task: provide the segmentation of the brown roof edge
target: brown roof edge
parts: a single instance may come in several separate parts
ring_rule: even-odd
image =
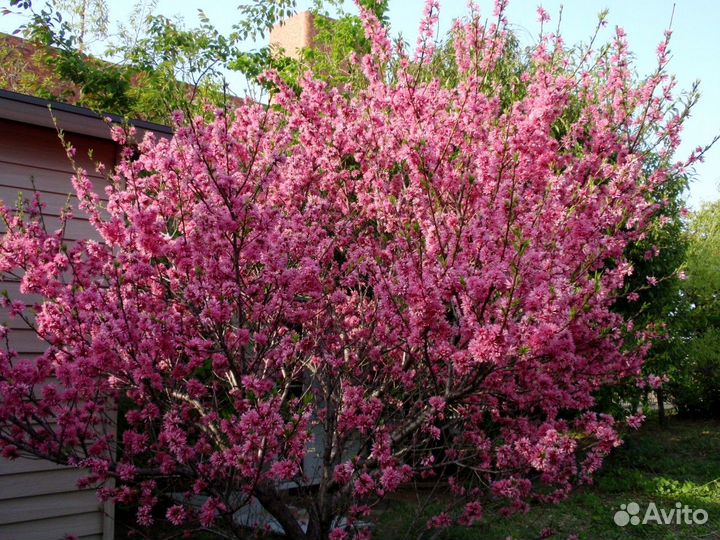
[[[55,124],[53,117],[64,131],[106,139],[111,139],[110,129],[104,119],[109,118],[113,123],[122,124],[126,120],[116,114],[99,114],[86,108],[0,89],[0,118],[40,126],[54,128]],[[173,129],[167,126],[140,120],[128,120],[128,124],[136,128],[141,136],[146,132],[152,132],[164,137],[169,137],[173,136]]]

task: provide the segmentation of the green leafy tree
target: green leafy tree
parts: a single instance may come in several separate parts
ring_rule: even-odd
[[[56,0],[58,10],[69,15],[68,20],[68,25],[77,37],[77,47],[79,52],[84,52],[88,44],[94,40],[107,38],[109,26],[109,12],[106,0]]]
[[[689,226],[686,270],[687,278],[682,284],[681,292],[682,304],[674,321],[672,332],[673,336],[667,354],[672,361],[668,389],[672,401],[681,415],[706,416],[720,416],[720,200],[705,205],[691,217]]]
[[[203,114],[207,103],[222,106],[227,104],[229,97],[222,70],[238,53],[237,44],[248,35],[238,32],[225,37],[211,24],[203,12],[199,10],[199,24],[195,27],[187,27],[180,21],[152,14],[155,2],[139,2],[135,7],[130,24],[120,25],[120,32],[108,45],[105,53],[112,61],[107,61],[85,54],[83,45],[89,28],[87,20],[85,29],[69,21],[65,12],[70,6],[51,2],[36,10],[30,2],[17,2],[15,6],[28,10],[29,22],[17,30],[38,48],[31,61],[47,72],[47,77],[22,81],[11,86],[18,91],[50,99],[71,102],[101,112],[107,112],[169,124],[172,111],[181,110],[189,114]],[[3,77],[3,82],[17,81],[8,74]],[[15,71],[19,71],[22,64],[15,62]],[[11,54],[0,48],[0,55]]]
[[[269,84],[259,81],[259,76],[268,69],[276,70],[284,82],[299,91],[298,81],[305,72],[312,71],[315,78],[337,87],[349,86],[356,89],[363,84],[364,77],[349,59],[353,55],[360,56],[370,52],[370,44],[364,33],[361,20],[358,16],[346,11],[341,0],[315,0],[311,9],[315,31],[312,46],[299,51],[299,58],[290,58],[285,51],[270,45],[247,51],[239,51],[229,63],[228,68],[242,73],[251,81],[261,87],[273,89]],[[296,4],[295,0],[282,0],[276,3],[256,0],[239,7],[244,16],[235,28],[236,36],[249,36],[255,39],[265,39],[273,26],[295,13]],[[360,0],[359,4],[370,11],[385,25],[389,24],[387,0]]]
[[[359,18],[344,11],[340,0],[316,0],[313,6],[317,25],[317,47],[303,51],[301,61],[290,59],[268,46],[249,51],[243,45],[247,39],[264,40],[273,26],[295,13],[296,0],[261,1],[255,0],[239,6],[240,20],[229,35],[222,35],[211,23],[202,10],[198,10],[199,25],[191,27],[178,20],[154,14],[155,0],[136,2],[129,22],[118,22],[119,32],[109,40],[105,55],[112,63],[86,54],[89,38],[108,38],[109,23],[106,2],[102,0],[50,0],[38,8],[29,1],[15,0],[11,5],[28,11],[30,21],[19,29],[38,49],[31,60],[46,71],[42,77],[24,77],[26,59],[16,58],[4,68],[0,82],[18,91],[46,98],[75,103],[100,112],[107,112],[169,124],[172,111],[181,110],[191,115],[202,114],[207,103],[225,107],[232,97],[225,81],[224,70],[237,71],[243,74],[258,98],[267,85],[259,82],[260,75],[270,68],[278,71],[284,80],[294,85],[301,75],[308,69],[322,75],[322,79],[337,85],[362,78],[351,70],[346,58],[352,53],[363,54],[370,51]],[[387,24],[387,0],[364,0],[360,3]],[[10,45],[0,48],[0,57],[12,57]],[[339,15],[330,18],[328,8],[334,8]]]
[[[677,371],[677,364],[684,362],[674,354],[674,341],[675,321],[683,310],[681,271],[685,263],[688,241],[683,217],[685,200],[684,193],[688,185],[688,176],[672,177],[653,198],[659,209],[645,237],[628,248],[627,256],[633,267],[633,273],[627,281],[626,294],[617,299],[616,309],[637,327],[649,327],[655,335],[644,366],[645,375],[656,381],[655,377],[667,378]],[[662,386],[655,388],[649,386],[639,387],[632,383],[603,391],[598,397],[600,408],[616,414],[621,409],[633,411],[642,406],[649,407],[649,398],[653,396],[657,405],[660,424],[665,424],[665,392]],[[660,160],[656,155],[646,168],[649,175],[658,165]],[[634,344],[629,333],[628,339]]]

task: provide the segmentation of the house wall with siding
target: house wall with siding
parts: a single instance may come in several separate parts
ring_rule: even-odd
[[[112,506],[100,504],[93,489],[78,490],[75,483],[82,475],[82,471],[62,467],[44,460],[22,459],[11,461],[0,458],[0,540],[60,540],[66,534],[73,534],[84,540],[113,540],[113,524]],[[73,170],[55,131],[51,129],[0,119],[0,198],[8,205],[14,204],[21,192],[25,199],[33,197],[33,184],[46,206],[43,213],[48,230],[58,227],[60,211],[67,201],[72,188],[70,180]],[[67,137],[77,149],[77,160],[97,186],[102,187],[103,178],[95,173],[94,162],[101,162],[108,166],[115,164],[116,148],[112,141],[67,133]],[[8,325],[11,346],[23,358],[34,358],[46,347],[20,320],[10,320],[4,308],[0,308],[0,324]],[[69,241],[98,237],[83,213],[76,209],[75,216],[66,230]],[[30,305],[38,299],[20,295],[18,281],[0,281],[0,291],[7,290],[12,298],[20,298]],[[70,202],[77,209],[75,198],[70,197]],[[92,148],[92,160],[87,156]]]

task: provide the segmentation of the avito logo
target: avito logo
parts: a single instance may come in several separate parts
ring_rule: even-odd
[[[703,509],[693,509],[679,502],[675,503],[675,508],[670,509],[660,508],[653,502],[649,503],[641,518],[641,508],[639,504],[635,502],[631,502],[627,504],[621,504],[620,509],[614,515],[614,522],[619,526],[647,524],[669,525],[673,524],[682,525],[701,525],[707,522],[709,517],[707,511]]]

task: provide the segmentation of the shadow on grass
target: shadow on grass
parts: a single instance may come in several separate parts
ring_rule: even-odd
[[[427,532],[406,536],[409,524],[413,520],[414,508],[409,502],[395,500],[383,514],[374,537],[383,540],[430,538],[434,540],[500,540],[509,538],[521,540],[545,538],[565,539],[572,535],[584,540],[603,540],[632,538],[660,540],[720,540],[720,422],[712,421],[671,419],[669,426],[664,430],[651,421],[639,431],[627,435],[625,444],[609,457],[602,471],[596,476],[594,485],[582,487],[561,504],[536,506],[527,514],[505,517],[488,510],[483,522],[471,528],[451,528],[433,536]],[[620,527],[614,523],[613,516],[620,506],[634,501],[640,505],[642,518],[649,503],[655,503],[658,509],[673,510],[676,503],[706,510],[709,518],[705,524],[660,524],[650,523]]]
[[[536,506],[527,514],[502,517],[491,509],[486,511],[485,520],[471,528],[456,527],[440,531],[426,531],[423,525],[428,517],[415,520],[415,493],[410,491],[398,493],[386,505],[373,536],[377,540],[524,540],[547,538],[562,540],[574,535],[583,540],[651,539],[656,540],[720,540],[720,422],[671,418],[668,428],[663,429],[651,420],[639,431],[628,434],[623,445],[607,459],[603,468],[596,476],[594,485],[582,487],[561,504]],[[672,510],[677,502],[694,509],[703,508],[710,518],[704,525],[673,524],[669,525],[648,524],[617,526],[612,518],[622,505],[634,502],[640,504],[642,517],[648,504],[652,502],[660,509]],[[133,535],[119,525],[116,539],[140,539],[183,538],[162,517],[154,529]],[[118,507],[118,525],[134,522],[133,515]],[[248,538],[278,539],[282,537],[248,531]],[[188,536],[194,540],[210,540],[214,535],[200,533]],[[419,528],[409,527],[416,520]]]

